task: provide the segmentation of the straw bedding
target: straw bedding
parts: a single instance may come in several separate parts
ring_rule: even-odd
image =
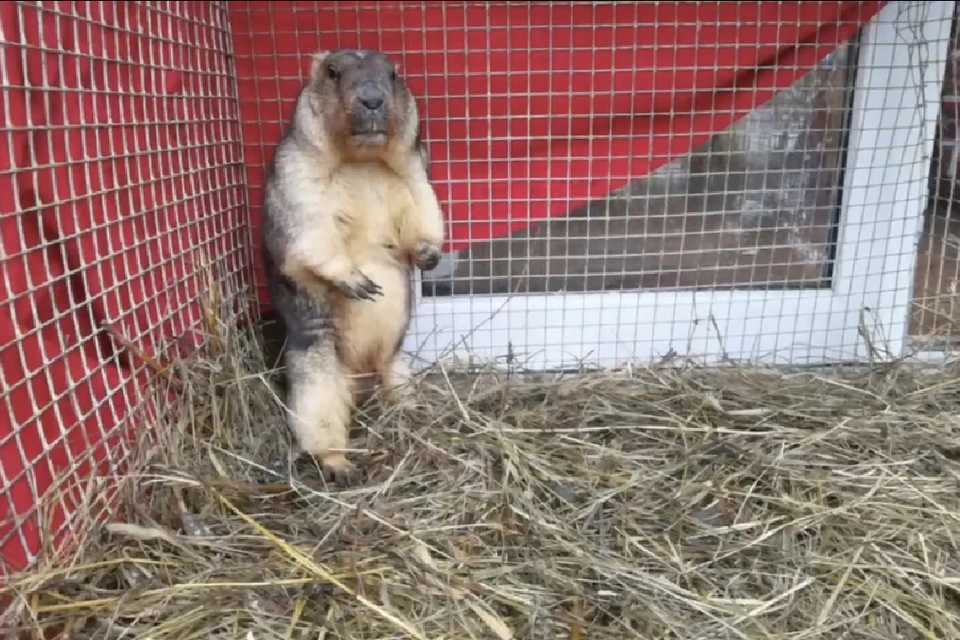
[[[70,638],[344,638],[546,639],[881,638],[960,638],[960,380],[953,369],[927,373],[899,367],[843,374],[668,368],[534,380],[486,372],[458,375],[440,373],[422,381],[410,401],[388,408],[374,400],[359,413],[354,457],[368,472],[364,484],[348,491],[326,486],[310,461],[292,460],[277,394],[268,383],[261,349],[252,330],[220,336],[221,350],[178,364],[179,400],[165,411],[123,494],[118,519],[95,532],[66,568],[47,567],[15,581],[4,593],[18,595],[15,624],[31,630],[61,630]]]

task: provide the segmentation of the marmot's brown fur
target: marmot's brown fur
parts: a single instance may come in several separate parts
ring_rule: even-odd
[[[307,82],[298,97],[291,124],[280,143],[267,176],[262,229],[262,253],[269,297],[286,335],[285,364],[290,425],[302,450],[318,458],[328,475],[344,483],[354,482],[357,467],[344,455],[359,376],[377,376],[387,389],[397,389],[411,374],[399,351],[410,321],[412,264],[429,271],[438,264],[444,239],[444,223],[439,203],[428,177],[427,157],[421,143],[417,102],[391,60],[379,51],[344,50],[315,55]]]

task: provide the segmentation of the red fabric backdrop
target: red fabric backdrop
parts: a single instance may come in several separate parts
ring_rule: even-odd
[[[378,48],[396,56],[414,91],[420,96],[438,192],[452,223],[450,249],[461,249],[472,241],[500,237],[549,216],[563,215],[592,198],[602,198],[683,155],[798,80],[877,12],[883,2],[727,2],[511,3],[349,2],[234,2],[230,4],[247,159],[254,207],[259,205],[264,165],[279,137],[308,64],[307,54],[321,48],[355,47]]]
[[[0,160],[0,362],[5,407],[0,407],[0,462],[7,487],[0,487],[0,555],[14,569],[39,548],[40,526],[34,516],[13,536],[14,519],[33,510],[33,494],[65,481],[73,495],[53,516],[60,523],[79,489],[70,464],[89,454],[79,477],[104,462],[117,446],[115,427],[128,417],[138,380],[132,361],[98,329],[110,323],[149,353],[161,337],[178,336],[199,318],[194,248],[204,246],[239,269],[242,221],[227,215],[240,201],[236,123],[223,48],[232,46],[236,56],[242,129],[255,225],[257,221],[264,166],[277,142],[312,52],[320,48],[377,47],[398,55],[423,106],[438,190],[452,224],[452,247],[506,233],[621,187],[689,151],[795,81],[875,14],[882,2],[627,2],[591,5],[459,2],[231,2],[228,11],[234,39],[223,29],[225,17],[209,2],[179,3],[184,20],[128,3],[42,2],[37,7],[0,3],[5,86],[0,103],[9,120]]]

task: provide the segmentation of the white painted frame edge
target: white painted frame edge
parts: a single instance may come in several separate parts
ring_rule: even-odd
[[[926,205],[927,181],[936,128],[954,1],[923,2],[904,0],[889,2],[862,30],[844,177],[842,210],[832,288],[816,290],[711,290],[699,291],[655,290],[529,295],[422,298],[417,276],[416,308],[403,349],[413,355],[415,370],[445,358],[501,363],[508,354],[517,365],[536,370],[588,366],[615,367],[631,362],[654,362],[671,354],[710,363],[745,360],[775,364],[813,364],[864,359],[868,354],[863,335],[870,335],[873,346],[883,345],[889,357],[898,357],[905,348],[920,221]]]

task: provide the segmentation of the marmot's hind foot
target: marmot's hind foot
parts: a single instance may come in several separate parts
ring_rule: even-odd
[[[381,380],[383,387],[383,398],[386,404],[395,405],[416,400],[416,389],[413,384],[413,375],[410,368],[398,352],[390,363],[380,371]]]
[[[345,488],[353,487],[359,484],[361,474],[359,469],[342,454],[332,454],[323,457],[318,460],[325,480]]]

